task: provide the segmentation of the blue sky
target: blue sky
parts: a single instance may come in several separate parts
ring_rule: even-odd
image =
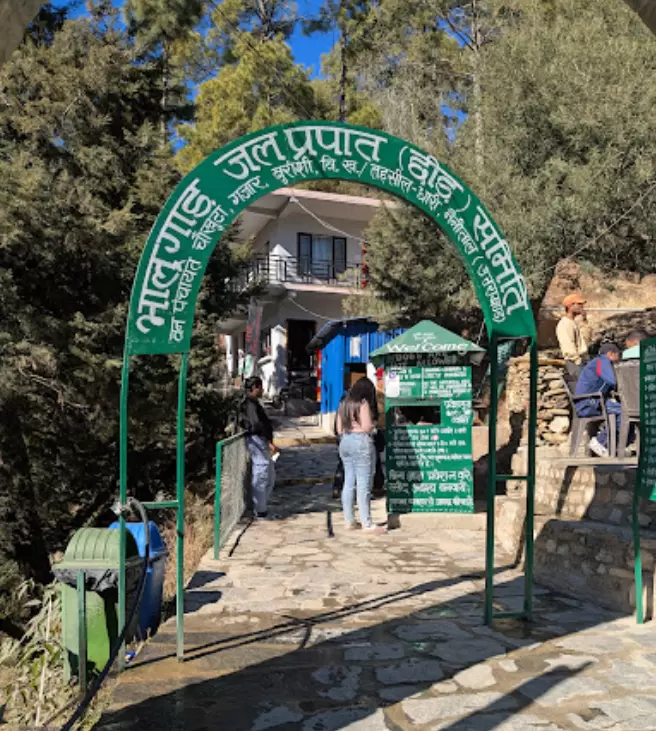
[[[299,28],[290,41],[296,61],[312,69],[312,77],[320,75],[321,56],[329,51],[337,39],[337,35],[332,32],[324,34],[315,34],[311,37],[304,37]],[[296,0],[300,17],[311,17],[316,15],[321,4],[321,0]]]
[[[311,37],[304,36],[299,27],[290,40],[291,45],[296,61],[311,69],[311,77],[320,76],[321,66],[321,56],[329,51],[337,39],[336,33],[315,34]],[[316,16],[318,10],[322,4],[322,0],[296,0],[299,15],[304,18]],[[79,6],[70,13],[72,18],[85,12],[84,1],[80,0]],[[69,0],[52,0],[55,6],[61,6],[69,4]],[[113,0],[116,6],[122,5],[122,0]]]

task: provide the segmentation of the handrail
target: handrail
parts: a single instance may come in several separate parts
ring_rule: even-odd
[[[364,262],[360,261],[334,260],[317,260],[306,257],[301,257],[274,255],[257,255],[240,267],[240,274],[237,278],[238,285],[244,288],[246,284],[260,282],[272,284],[279,283],[329,283],[336,286],[357,287],[362,283]]]
[[[223,463],[223,454],[225,447],[237,441],[246,437],[246,432],[242,431],[232,436],[220,441],[216,445],[216,468],[214,506],[214,535],[213,558],[218,561],[221,542],[221,509],[222,485]]]

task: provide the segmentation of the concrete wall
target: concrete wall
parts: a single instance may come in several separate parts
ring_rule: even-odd
[[[306,233],[318,235],[327,235],[339,237],[340,233],[324,226],[302,210],[291,208],[288,213],[284,213],[281,217],[264,227],[254,241],[254,254],[266,253],[265,246],[269,241],[271,255],[281,257],[298,257],[298,233]],[[320,218],[336,228],[348,234],[347,241],[347,263],[358,263],[362,260],[361,251],[361,243],[357,239],[362,237],[366,222],[329,218],[322,215],[320,205],[313,201],[312,208]]]
[[[266,365],[263,374],[266,395],[275,395],[286,383],[287,319],[315,321],[317,331],[327,320],[343,318],[342,302],[347,293],[307,292],[299,291],[292,300],[285,294],[272,302],[265,303],[262,320],[262,330],[271,329],[271,349],[272,363]],[[230,336],[226,346],[228,366],[234,374],[237,369],[237,352],[241,345],[242,336],[246,329],[246,322]],[[311,312],[321,316],[314,316]]]

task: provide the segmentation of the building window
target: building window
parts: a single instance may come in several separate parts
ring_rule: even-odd
[[[335,279],[346,270],[346,259],[347,241],[345,237],[338,237],[321,235],[298,233],[298,268],[300,276],[310,276],[314,278],[329,280]]]

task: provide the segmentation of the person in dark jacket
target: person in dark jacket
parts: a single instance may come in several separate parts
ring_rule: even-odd
[[[601,393],[604,400],[607,412],[616,416],[616,427],[619,433],[621,418],[621,406],[619,402],[609,397],[611,392],[616,386],[616,379],[613,367],[613,363],[619,360],[621,356],[620,350],[615,344],[607,343],[601,346],[598,356],[594,358],[583,367],[576,384],[576,395],[596,393]],[[601,414],[601,405],[599,397],[593,397],[576,403],[577,414],[581,417],[595,416]],[[592,438],[588,445],[591,451],[599,456],[608,456],[608,436],[606,428],[602,427],[597,436]]]
[[[275,483],[275,467],[272,457],[279,451],[273,442],[273,426],[260,401],[263,394],[263,383],[261,378],[255,376],[248,379],[245,384],[246,395],[242,407],[242,424],[247,435],[246,439],[251,458],[251,480],[254,517],[265,518],[268,513],[268,501]]]

